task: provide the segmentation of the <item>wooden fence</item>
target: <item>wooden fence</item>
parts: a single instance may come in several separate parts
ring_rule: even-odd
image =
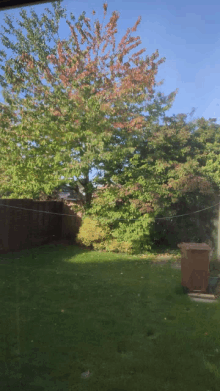
[[[79,216],[74,216],[74,212],[70,208],[68,202],[58,201],[37,201],[29,199],[0,199],[0,254],[4,254],[10,252],[14,252],[50,243],[55,240],[66,239],[74,240],[81,224],[81,220]],[[63,216],[61,214],[70,214],[75,217]],[[51,212],[49,213],[42,213],[44,212]]]

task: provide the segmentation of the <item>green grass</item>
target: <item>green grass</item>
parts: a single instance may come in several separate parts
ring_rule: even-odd
[[[0,389],[38,391],[42,390],[65,391],[75,390],[106,391],[178,390],[209,391],[219,390],[220,384],[220,306],[219,302],[209,304],[192,302],[183,292],[181,285],[181,271],[171,268],[171,261],[165,265],[152,265],[149,258],[84,250],[74,245],[68,247],[48,245],[39,248],[0,256],[5,263],[0,264],[1,308],[0,347]],[[91,371],[91,378],[81,380],[81,374],[87,370]]]

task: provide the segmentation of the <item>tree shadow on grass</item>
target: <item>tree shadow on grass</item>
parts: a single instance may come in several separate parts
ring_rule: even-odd
[[[43,245],[17,251],[10,252],[6,254],[0,254],[0,265],[3,264],[10,265],[17,264],[22,265],[23,260],[27,266],[27,259],[30,259],[32,265],[34,265],[36,260],[38,266],[42,265],[42,266],[46,264],[48,266],[54,262],[54,260],[58,261],[68,255],[71,257],[75,255],[92,252],[92,250],[90,247],[80,246],[70,241],[65,240],[55,241],[50,243]]]

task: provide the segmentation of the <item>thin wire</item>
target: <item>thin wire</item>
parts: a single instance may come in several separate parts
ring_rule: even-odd
[[[218,205],[220,205],[220,203],[215,204],[214,206],[208,207],[198,211],[187,214],[182,215],[178,215],[169,217],[164,217],[166,218],[170,218],[172,219],[174,217],[178,217],[190,215],[195,213],[199,213],[200,212],[208,209],[213,208]],[[157,219],[165,219],[163,218],[154,218]]]
[[[37,212],[42,213],[54,214],[62,216],[65,215],[63,216],[78,217],[75,215],[66,214],[62,214],[51,212],[43,211],[30,209],[18,207],[6,205],[4,204],[0,204],[0,206],[5,206],[11,208],[15,208],[25,210],[33,211]],[[175,217],[180,217],[194,214],[208,209],[213,208],[218,205],[220,205],[220,203],[218,203],[213,206],[209,207],[208,207],[198,211],[189,213],[187,214],[172,216],[159,218],[155,218],[155,220],[162,219],[172,219]],[[138,219],[114,219],[117,220],[123,221],[127,221],[140,220]],[[101,218],[100,220],[106,219],[105,218]]]
[[[63,216],[61,215],[64,215],[73,217],[77,217],[74,215],[64,214],[54,213],[56,212],[51,212],[36,210],[30,209],[19,207],[11,206],[3,204],[0,204],[0,206],[4,206],[12,208],[16,208],[20,210],[20,209],[25,210],[33,211],[43,213],[54,214]]]

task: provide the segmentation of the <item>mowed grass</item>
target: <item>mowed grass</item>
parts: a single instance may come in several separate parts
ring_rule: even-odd
[[[1,317],[0,334],[0,389],[39,391],[43,390],[64,391],[77,390],[104,391],[140,391],[145,390],[152,391],[173,390],[214,391],[220,390],[220,303],[193,303],[183,292],[181,285],[181,271],[170,267],[173,260],[163,265],[153,265],[150,261],[154,256],[143,257],[83,250],[73,245],[69,247],[48,245],[37,248],[0,256]],[[81,378],[81,374],[89,370],[91,374],[87,379]]]

